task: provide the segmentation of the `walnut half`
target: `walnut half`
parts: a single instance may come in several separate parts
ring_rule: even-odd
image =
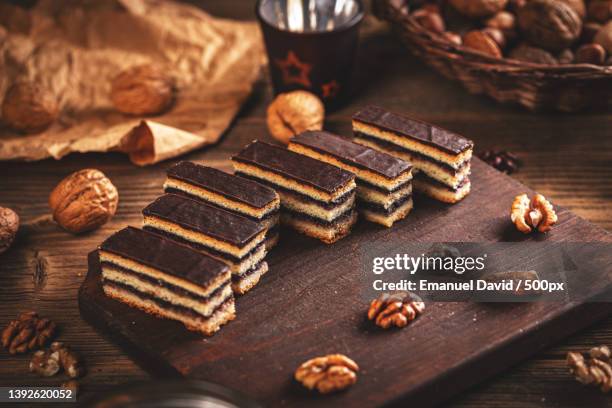
[[[518,230],[526,234],[530,233],[535,229],[543,233],[551,230],[553,225],[559,220],[551,203],[541,194],[536,194],[530,201],[526,193],[516,196],[512,204],[510,216],[512,221]]]
[[[387,294],[383,294],[378,298],[371,302],[368,312],[368,319],[373,321],[380,327],[386,329],[395,326],[401,328],[405,327],[412,321],[416,319],[425,309],[425,305],[419,297],[413,294],[403,292],[399,292],[391,295]]]
[[[344,355],[340,354],[333,354],[311,359],[299,366],[295,373],[295,379],[310,390],[317,389],[320,393],[324,394],[342,390],[354,384],[357,380],[358,365],[351,359]]]
[[[49,195],[49,205],[53,213],[54,220],[63,228],[73,233],[79,233],[95,229],[109,221],[115,214],[118,204],[118,194],[117,190],[110,180],[101,172],[95,169],[84,169],[70,175],[61,181]]]

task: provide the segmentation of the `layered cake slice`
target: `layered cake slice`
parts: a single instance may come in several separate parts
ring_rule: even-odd
[[[232,287],[235,293],[242,294],[251,289],[268,270],[268,266],[264,259],[266,255],[265,240],[266,231],[264,227],[253,221],[228,211],[186,197],[173,194],[165,194],[143,209],[144,229],[152,231],[187,245],[195,249],[203,252],[228,264],[232,273]]]
[[[413,206],[412,197],[412,166],[407,162],[392,156],[353,142],[339,136],[323,131],[307,131],[291,139],[289,150],[299,153],[344,169],[356,175],[357,188],[357,206],[360,213],[368,220],[390,227],[395,222],[405,217],[411,210]]]
[[[270,188],[258,183],[209,167],[186,161],[182,161],[168,170],[166,180],[164,184],[164,191],[170,193],[181,194],[236,213],[261,224],[267,230],[266,237],[266,246],[268,250],[278,242],[278,228],[280,201],[278,194]]]
[[[459,201],[469,193],[470,189],[469,173],[473,147],[473,142],[449,131],[429,124],[390,112],[375,106],[367,106],[353,116],[353,129],[356,142],[411,162],[415,168],[415,174],[413,182],[413,188],[443,202],[454,203]]]
[[[231,272],[226,264],[161,236],[132,227],[127,227],[112,235],[101,244],[98,251],[101,267],[102,288],[106,295],[151,314],[161,317],[180,321],[189,329],[211,336],[224,324],[234,319],[235,315],[234,297],[231,287]]]
[[[255,140],[231,160],[238,175],[258,181],[271,187],[279,193],[281,201],[281,222],[290,226],[298,231],[327,243],[333,243],[348,234],[357,217],[354,207],[355,197],[355,178],[351,173],[317,160],[290,151],[284,148]]]

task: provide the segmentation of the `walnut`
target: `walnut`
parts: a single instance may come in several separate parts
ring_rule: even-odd
[[[551,53],[543,49],[535,47],[525,44],[521,44],[516,47],[510,51],[509,58],[533,63],[549,65],[557,65],[558,61]]]
[[[475,30],[467,33],[463,38],[463,44],[467,47],[471,48],[475,50],[496,58],[502,58],[502,53],[500,47],[492,37],[486,33],[482,31]]]
[[[568,352],[566,361],[571,373],[575,376],[576,380],[584,384],[589,385],[600,386],[601,391],[606,393],[612,389],[612,369],[610,357],[610,349],[606,346],[599,346],[591,349],[589,353],[590,358],[586,360],[582,353],[576,352]]]
[[[597,33],[594,38],[594,42],[602,46],[607,52],[607,53],[612,54],[612,20],[599,29]]]
[[[410,322],[414,320],[424,311],[425,305],[419,297],[413,294],[402,292],[391,295],[387,294],[383,294],[378,298],[371,302],[367,315],[369,320],[374,320],[376,324],[384,329],[394,326],[401,328],[407,326]]]
[[[526,194],[517,195],[512,203],[511,214],[511,219],[519,231],[526,234],[532,232],[533,228],[543,233],[549,231],[558,219],[553,207],[551,203],[546,200],[541,194],[536,194],[530,201]]]
[[[612,18],[612,0],[591,0],[588,4],[588,18],[593,21],[601,23],[605,23]]]
[[[12,210],[8,208],[0,207],[0,254],[6,251],[10,247],[13,242],[19,228],[20,222],[18,215]]]
[[[423,8],[415,11],[412,16],[418,23],[426,29],[433,32],[442,34],[445,30],[445,24],[443,19],[439,13],[431,11],[428,9]]]
[[[586,5],[584,1],[585,0],[558,0],[561,2],[566,4],[579,16],[581,20],[584,20],[586,15]]]
[[[290,139],[298,134],[308,130],[321,130],[323,126],[324,114],[324,105],[318,97],[307,91],[298,90],[286,93],[279,94],[268,107],[267,112],[267,125],[270,132],[273,137],[284,144],[288,144]]]
[[[442,33],[442,37],[444,38],[451,43],[455,45],[461,45],[463,41],[460,35],[456,33],[449,31]]]
[[[598,65],[603,65],[606,57],[606,51],[602,46],[598,44],[593,43],[591,44],[585,44],[579,47],[576,52],[575,61],[577,63],[582,63]]]
[[[2,115],[4,123],[16,131],[26,133],[37,133],[42,131],[49,127],[56,119],[59,111],[57,102],[53,95],[38,84],[24,81],[20,81],[11,86],[6,93],[2,106]]]
[[[55,323],[45,318],[39,318],[36,312],[24,312],[17,319],[10,322],[0,335],[1,342],[3,347],[8,350],[10,354],[20,354],[43,347],[50,340],[55,336],[57,327]]]
[[[61,366],[59,360],[59,355],[49,350],[40,350],[35,352],[29,364],[30,371],[44,377],[48,377],[56,375],[60,370]]]
[[[311,359],[299,366],[294,375],[295,379],[306,387],[311,390],[316,389],[323,394],[342,390],[354,384],[357,380],[358,365],[352,360],[346,356],[341,354],[333,354]]]
[[[525,38],[535,45],[550,51],[558,51],[567,48],[577,40],[580,35],[582,27],[582,21],[576,12],[568,5],[562,2],[554,0],[530,0],[526,5],[518,10],[518,20],[519,26]]]
[[[132,67],[120,73],[112,80],[111,99],[116,109],[123,113],[133,115],[153,115],[162,113],[169,108],[174,99],[174,82],[172,78],[159,68],[155,66],[146,64]]]
[[[575,57],[573,51],[570,49],[566,49],[564,50],[558,54],[556,58],[559,64],[570,64],[574,62]]]
[[[97,228],[109,221],[115,214],[118,203],[118,194],[117,190],[110,180],[99,170],[91,169],[84,169],[70,175],[61,181],[49,195],[49,205],[53,213],[54,220],[63,228],[73,233],[80,233]]]
[[[85,374],[85,370],[82,361],[79,355],[73,351],[67,346],[61,342],[53,342],[50,347],[50,350],[55,353],[57,353],[57,357],[63,370],[69,377],[73,379],[78,378]]]
[[[458,11],[462,14],[471,18],[480,18],[490,16],[504,9],[509,1],[505,0],[450,0],[450,4]]]
[[[482,28],[482,32],[489,36],[498,46],[500,50],[506,47],[507,43],[506,37],[502,30],[501,30],[494,28],[488,27]]]

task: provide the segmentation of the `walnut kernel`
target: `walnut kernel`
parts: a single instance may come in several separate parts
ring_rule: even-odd
[[[551,203],[541,194],[536,194],[530,201],[526,193],[516,196],[512,204],[510,217],[518,230],[526,234],[531,232],[535,229],[543,233],[549,231],[558,219],[553,207]]]
[[[118,203],[118,194],[117,190],[110,180],[99,170],[91,169],[84,169],[70,175],[61,181],[49,195],[49,205],[53,213],[54,220],[63,228],[73,233],[80,233],[97,228],[109,221],[115,214]]]
[[[2,117],[5,124],[17,131],[27,133],[37,133],[42,131],[49,127],[57,118],[59,110],[56,100],[52,94],[39,85],[34,83],[24,81],[20,81],[11,86],[6,93],[2,106]]]
[[[412,321],[416,319],[425,309],[425,305],[420,298],[415,295],[403,292],[399,292],[391,295],[387,294],[383,294],[378,298],[371,302],[367,315],[369,320],[374,320],[377,325],[385,329],[395,326],[401,328],[406,326]]]
[[[612,390],[612,362],[610,359],[610,350],[606,345],[592,348],[589,352],[589,357],[588,361],[581,352],[568,352],[566,361],[571,373],[581,383],[587,385],[599,386],[602,392],[606,393]]]
[[[133,115],[153,115],[161,113],[170,107],[174,99],[174,80],[159,68],[155,66],[146,64],[133,67],[121,72],[113,79],[111,93],[111,99],[116,109],[123,113]]]
[[[294,375],[295,379],[310,390],[317,389],[320,393],[325,394],[342,390],[354,384],[357,380],[358,365],[352,360],[346,356],[341,354],[333,354],[311,359],[299,366]]]
[[[321,130],[323,126],[324,114],[324,106],[320,99],[315,95],[306,91],[298,90],[286,93],[279,94],[268,107],[267,112],[267,125],[270,132],[273,137],[283,143],[288,144],[290,139],[298,134],[308,130]]]
[[[53,376],[59,372],[61,367],[58,354],[53,352],[49,350],[39,350],[34,353],[32,358],[29,364],[30,371],[44,377],[48,377]]]
[[[8,208],[0,207],[0,254],[6,251],[10,247],[13,242],[19,228],[20,221],[18,215],[12,210]]]
[[[4,329],[0,335],[2,346],[11,354],[20,354],[43,347],[55,336],[57,327],[55,323],[45,318],[40,318],[36,312],[31,311],[23,313],[15,320],[11,321]]]

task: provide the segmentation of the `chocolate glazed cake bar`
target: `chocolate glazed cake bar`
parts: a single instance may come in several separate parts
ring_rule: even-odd
[[[473,142],[449,131],[387,111],[375,106],[367,106],[353,116],[353,127],[355,142],[381,151],[411,162],[415,168],[415,174],[413,182],[413,188],[441,201],[451,203],[458,202],[470,192],[470,163],[473,147]]]
[[[143,209],[144,223],[144,229],[152,231],[203,252],[228,264],[232,273],[232,288],[236,294],[243,294],[256,285],[262,275],[267,272],[268,266],[264,259],[266,255],[265,240],[266,229],[257,223],[228,211],[186,197],[173,194],[165,194]]]
[[[273,188],[279,193],[281,200],[281,222],[290,226],[300,232],[329,244],[335,242],[348,234],[357,217],[354,207],[355,197],[355,184],[354,175],[336,167],[290,151],[284,148],[258,141],[254,141],[232,159],[236,173],[244,177],[256,180]]]
[[[280,201],[278,194],[270,188],[258,183],[208,167],[191,162],[184,161],[177,164],[168,170],[164,188],[164,192],[184,195],[241,215],[261,224],[267,230],[266,237],[266,248],[270,249],[278,242],[278,228]]]
[[[356,175],[358,210],[368,220],[390,227],[395,222],[406,217],[413,207],[412,196],[411,172],[412,166],[408,163],[392,156],[352,142],[339,136],[324,131],[307,131],[291,139],[289,150],[299,153],[344,169]]]
[[[234,297],[231,287],[231,272],[226,264],[158,235],[128,226],[114,234],[104,241],[98,249],[101,267],[102,287],[106,295],[151,314],[161,317],[180,321],[190,330],[198,331],[206,335],[212,335],[224,324],[234,319],[235,315]]]

